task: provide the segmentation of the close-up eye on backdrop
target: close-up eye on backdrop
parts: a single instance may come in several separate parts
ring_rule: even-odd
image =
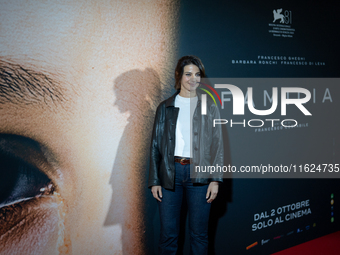
[[[19,203],[30,199],[36,197],[53,194],[54,189],[54,185],[51,180],[44,171],[38,168],[41,167],[39,158],[34,158],[39,155],[34,155],[33,151],[37,147],[35,143],[29,139],[17,136],[5,135],[1,135],[0,142],[2,149],[0,156],[1,164],[1,190],[0,205],[4,207]],[[28,157],[37,161],[37,164],[30,163],[24,159]],[[12,144],[14,139],[19,144]],[[23,156],[23,154],[28,154],[27,151],[31,154]],[[40,155],[40,158],[44,157],[44,155]],[[33,149],[29,148],[33,146]],[[39,152],[34,153],[38,154]]]
[[[0,224],[0,254],[144,254],[142,212],[144,206],[143,187],[143,177],[147,172],[145,159],[155,107],[170,90],[163,86],[171,78],[167,70],[175,61],[177,9],[176,1],[73,1],[49,2],[33,1],[0,1]]]
[[[21,253],[19,254],[49,252],[37,244],[59,238],[60,231],[54,231],[58,223],[58,217],[60,222],[59,212],[64,210],[61,200],[56,191],[56,182],[58,182],[60,175],[52,162],[48,162],[46,156],[49,157],[38,143],[30,139],[24,137],[13,135],[0,135],[0,163],[1,167],[0,174],[0,218],[2,227],[0,233],[2,244],[2,252],[7,253]]]

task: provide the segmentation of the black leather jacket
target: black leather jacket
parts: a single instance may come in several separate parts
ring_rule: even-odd
[[[179,91],[177,91],[174,95],[160,104],[157,109],[153,129],[150,157],[150,165],[148,185],[149,188],[156,185],[160,185],[167,189],[173,189],[175,180],[175,166],[174,157],[176,126],[179,108],[174,107],[174,101]],[[223,142],[222,133],[220,125],[213,127],[213,119],[220,119],[220,113],[213,101],[208,98],[207,103],[207,115],[201,115],[201,105],[200,94],[198,94],[198,102],[193,117],[193,134],[192,138],[193,148],[192,156],[193,160],[192,166],[223,166]],[[207,184],[212,181],[223,182],[222,173],[213,175],[207,175],[207,173],[199,173],[195,178],[191,178],[193,183]]]

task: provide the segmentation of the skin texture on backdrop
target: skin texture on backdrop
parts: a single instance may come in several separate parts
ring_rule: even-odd
[[[143,254],[143,199],[140,195],[145,185],[146,161],[151,127],[156,107],[169,88],[168,81],[172,74],[168,72],[174,64],[176,45],[176,26],[178,3],[174,1],[11,1],[1,1],[0,6],[0,150],[1,174],[0,205],[0,254]]]

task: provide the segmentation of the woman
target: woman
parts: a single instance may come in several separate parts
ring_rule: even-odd
[[[207,114],[201,115],[201,100],[196,90],[200,82],[201,77],[205,77],[205,69],[200,59],[195,56],[185,56],[178,60],[175,72],[175,88],[177,92],[168,99],[162,102],[157,109],[153,130],[151,149],[151,159],[149,181],[148,185],[151,189],[154,198],[158,200],[160,214],[161,230],[159,249],[159,254],[176,254],[178,246],[177,242],[180,228],[180,214],[182,201],[184,194],[188,205],[191,254],[207,254],[208,246],[208,223],[211,203],[217,196],[219,184],[222,180],[221,176],[214,176],[210,178],[201,174],[190,175],[190,163],[194,166],[223,164],[223,141],[220,127],[213,128],[213,119],[219,119],[219,112],[215,104],[209,101],[207,103]],[[194,111],[190,111],[190,105],[194,104]]]

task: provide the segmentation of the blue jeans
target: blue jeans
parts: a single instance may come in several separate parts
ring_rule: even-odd
[[[182,165],[179,163],[175,163],[175,186],[174,190],[169,190],[162,188],[162,202],[158,202],[159,206],[161,226],[161,232],[159,246],[159,254],[176,254],[178,246],[178,239],[180,227],[180,217],[182,200],[185,193],[186,201],[188,206],[189,220],[190,248],[190,254],[198,255],[203,254],[208,254],[208,223],[211,204],[207,203],[206,196],[208,185],[192,184],[190,177],[190,165]]]

